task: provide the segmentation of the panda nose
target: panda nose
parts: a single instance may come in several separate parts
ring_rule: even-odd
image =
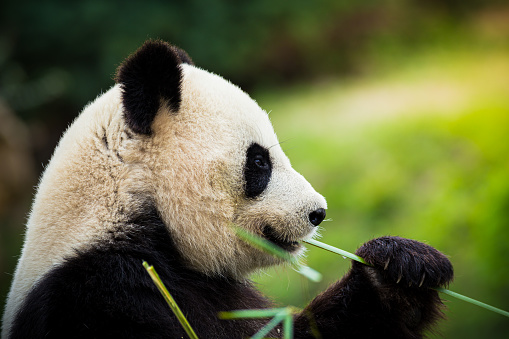
[[[321,208],[318,209],[314,211],[309,214],[309,221],[310,221],[312,225],[317,226],[324,220],[326,216],[326,212],[325,209]]]

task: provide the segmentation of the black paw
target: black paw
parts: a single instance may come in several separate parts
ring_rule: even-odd
[[[432,247],[423,243],[417,241],[396,237],[381,237],[372,240],[361,246],[355,253],[363,258],[376,269],[377,273],[384,283],[394,283],[402,285],[418,287],[436,287],[446,285],[452,281],[453,277],[453,270],[452,265],[446,256]]]

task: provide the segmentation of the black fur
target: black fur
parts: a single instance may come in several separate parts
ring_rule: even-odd
[[[133,54],[127,58],[117,70],[116,81],[122,86],[122,98],[124,109],[124,117],[128,126],[136,133],[147,135],[151,134],[151,125],[160,107],[161,102],[165,102],[169,109],[173,111],[178,111],[181,103],[181,83],[182,77],[180,63],[187,63],[192,64],[191,58],[182,50],[162,41],[155,41],[149,40]]]
[[[172,46],[172,48],[176,53],[179,57],[182,63],[185,63],[190,65],[194,65],[194,63],[189,55],[183,50],[175,46]]]
[[[260,195],[265,190],[269,183],[272,172],[272,164],[269,151],[265,148],[256,143],[252,143],[246,152],[246,160],[244,168],[244,188],[246,197],[250,198],[254,198]]]
[[[230,279],[208,277],[187,268],[175,248],[169,235],[155,210],[151,209],[145,214],[136,217],[130,225],[124,225],[106,239],[77,254],[49,272],[28,295],[15,319],[10,338],[187,338],[186,334],[141,264],[144,259],[154,267],[200,338],[244,338],[252,335],[265,324],[263,320],[218,320],[217,312],[238,309],[270,307],[270,303],[255,290],[249,282],[238,282]]]

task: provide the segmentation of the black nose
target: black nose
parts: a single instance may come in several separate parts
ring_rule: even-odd
[[[318,226],[325,218],[326,217],[326,213],[325,209],[321,208],[318,209],[314,211],[309,214],[309,220],[314,226]]]

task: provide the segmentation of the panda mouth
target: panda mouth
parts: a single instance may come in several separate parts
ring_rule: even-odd
[[[273,228],[269,226],[265,226],[262,231],[263,237],[270,242],[275,245],[288,252],[293,252],[297,250],[300,246],[300,243],[297,241],[290,241],[282,239]]]

